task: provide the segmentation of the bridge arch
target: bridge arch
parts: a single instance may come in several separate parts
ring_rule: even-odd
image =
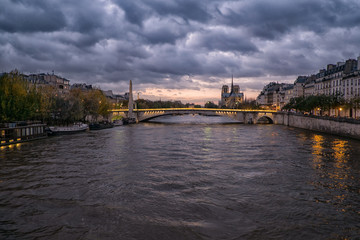
[[[263,115],[259,117],[256,122],[258,124],[274,124],[274,120],[269,116],[267,115]]]
[[[139,122],[144,122],[164,116],[170,116],[189,115],[193,115],[212,116],[220,116],[227,117],[230,119],[236,120],[232,115],[234,114],[223,114],[212,112],[205,112],[189,111],[191,112],[185,111],[172,112],[160,111],[148,111],[150,112],[145,112],[139,115],[139,119],[138,117]]]
[[[184,114],[167,113],[154,113],[150,114],[152,113],[149,114],[144,116],[144,115],[140,118],[139,122],[146,122],[150,120],[165,116],[180,115],[186,115]],[[192,113],[187,113],[190,114]]]

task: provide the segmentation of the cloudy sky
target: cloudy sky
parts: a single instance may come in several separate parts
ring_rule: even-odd
[[[14,0],[0,0],[0,72],[9,71],[16,68],[25,73],[53,72],[67,78],[72,82],[94,84],[104,90],[112,90],[117,93],[124,93],[128,88],[128,81],[132,78],[135,92],[140,92],[140,97],[154,100],[159,99],[180,100],[184,102],[202,103],[208,100],[219,101],[222,84],[231,84],[231,74],[247,97],[255,97],[266,83],[272,81],[293,82],[297,75],[306,75],[314,73],[328,64],[356,57],[360,54],[360,0],[246,0],[233,1],[221,0]]]

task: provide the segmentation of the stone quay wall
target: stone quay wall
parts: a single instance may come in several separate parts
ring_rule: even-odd
[[[313,131],[317,131],[342,136],[358,139],[360,140],[360,120],[344,118],[340,118],[326,117],[305,115],[285,112],[283,113],[279,112],[274,117],[274,123],[288,126],[293,127],[305,129]]]

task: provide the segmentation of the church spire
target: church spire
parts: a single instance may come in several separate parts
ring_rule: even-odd
[[[231,85],[231,89],[230,93],[233,93],[234,91],[233,78],[233,73],[232,76],[232,80]]]

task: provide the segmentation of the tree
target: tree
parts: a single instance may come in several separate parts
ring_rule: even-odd
[[[81,96],[82,100],[84,112],[84,121],[86,117],[87,116],[91,116],[97,120],[99,116],[107,117],[110,114],[109,111],[111,109],[111,105],[101,90],[97,89],[96,89],[91,90],[86,92]]]
[[[31,85],[16,69],[8,74],[4,74],[4,75],[0,77],[0,122],[22,121],[26,120],[37,119],[40,105],[40,93],[37,92],[36,87]]]
[[[336,108],[340,106],[344,103],[344,99],[339,95],[310,95],[312,96],[291,98],[288,104],[287,104],[282,108],[286,110],[294,109],[298,111],[310,112],[311,114],[314,109],[319,109],[322,111],[328,111],[332,109]]]
[[[357,118],[356,112],[357,114],[357,109],[359,109],[360,107],[360,97],[356,97],[351,100],[353,100],[353,104],[355,111],[354,118]]]
[[[246,99],[242,102],[236,102],[235,107],[237,109],[260,109],[260,106],[257,104],[255,99]]]
[[[207,108],[217,108],[219,107],[215,104],[213,103],[215,102],[209,101],[207,102],[206,102],[204,107]]]
[[[84,120],[84,109],[80,96],[73,92],[70,92],[66,99],[68,107],[67,111],[68,113],[66,120],[66,121],[70,122],[74,122],[81,121],[83,118]]]

